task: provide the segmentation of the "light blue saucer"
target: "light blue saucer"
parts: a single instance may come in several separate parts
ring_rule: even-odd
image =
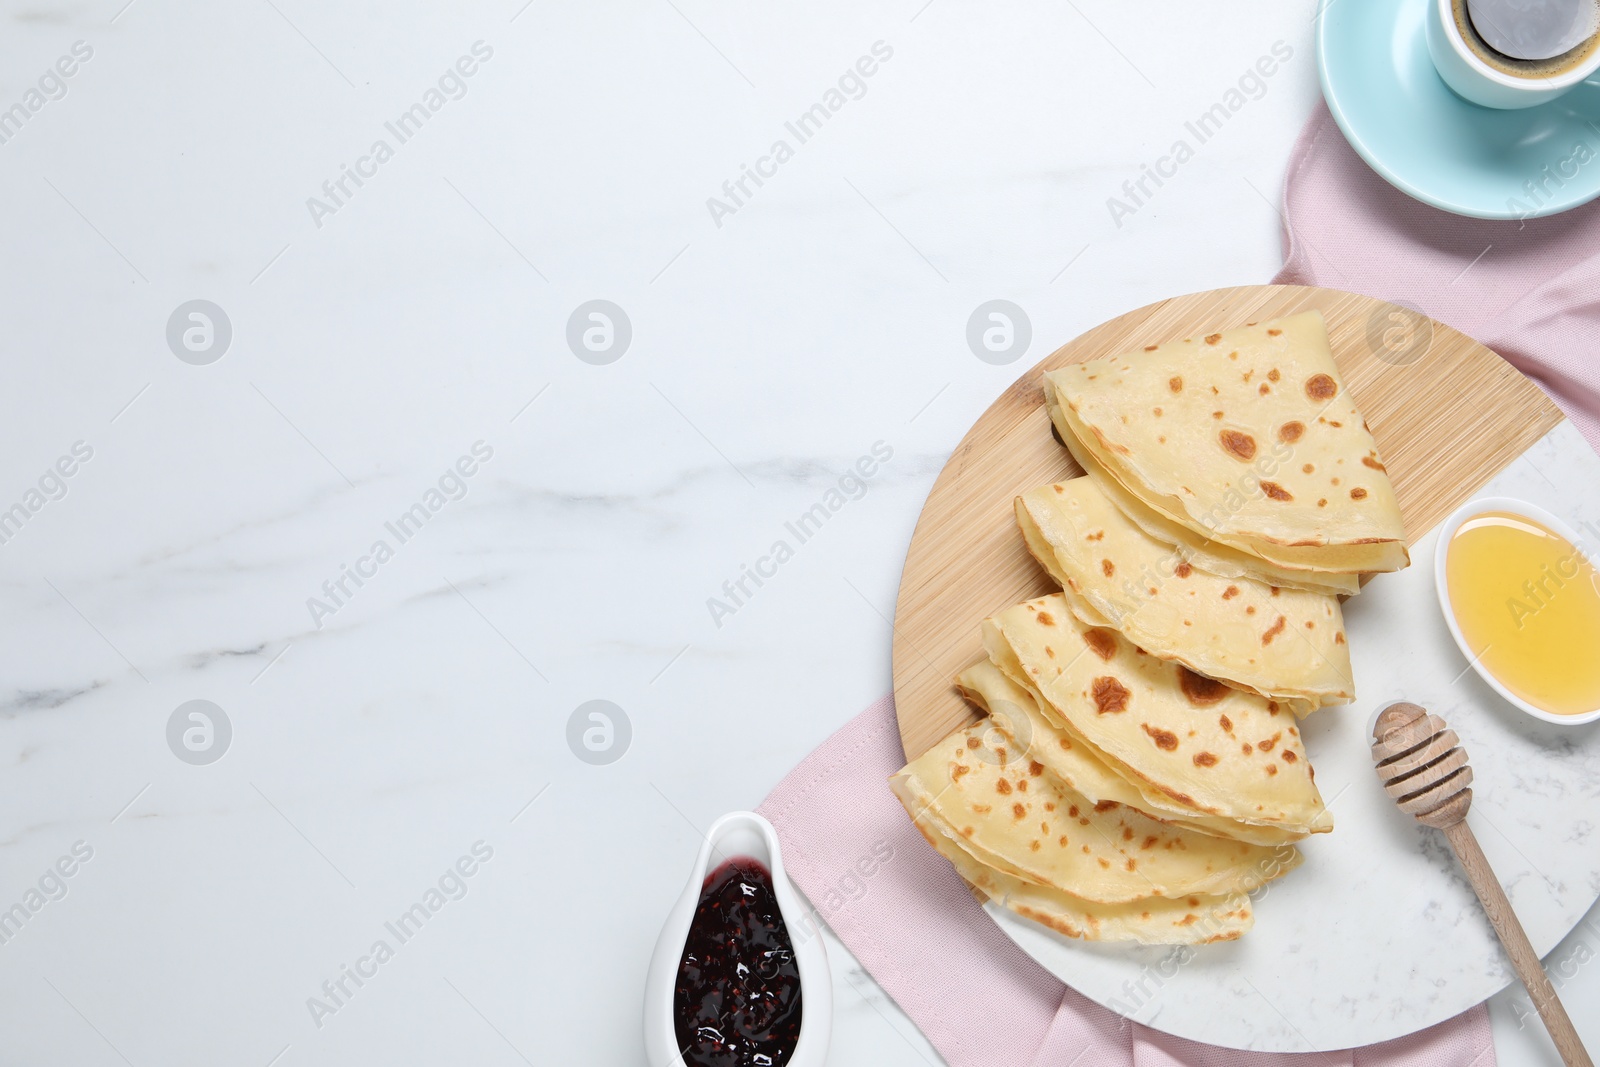
[[[1481,108],[1458,97],[1440,80],[1428,53],[1424,28],[1430,0],[1322,0],[1317,32],[1317,54],[1323,94],[1333,116],[1354,150],[1387,181],[1417,200],[1456,214],[1489,219],[1529,218],[1560,213],[1600,196],[1600,86],[1589,81],[1550,103],[1516,112]]]

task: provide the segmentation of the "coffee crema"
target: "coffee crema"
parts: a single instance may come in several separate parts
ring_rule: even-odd
[[[1477,58],[1496,71],[1515,77],[1533,80],[1546,80],[1556,78],[1580,68],[1590,61],[1600,49],[1600,2],[1596,3],[1595,31],[1573,48],[1559,55],[1544,60],[1524,60],[1509,56],[1493,48],[1472,23],[1466,0],[1452,0],[1451,7],[1457,29],[1470,50]]]

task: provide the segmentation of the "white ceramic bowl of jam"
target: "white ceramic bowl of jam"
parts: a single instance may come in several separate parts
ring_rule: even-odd
[[[1475,498],[1454,512],[1441,526],[1435,559],[1436,594],[1453,637],[1479,676],[1508,701],[1534,718],[1566,726],[1600,720],[1600,573],[1592,562],[1596,549],[1556,516],[1528,502],[1506,497]]]
[[[646,981],[644,1019],[646,1049],[649,1067],[700,1067],[707,1064],[736,1064],[746,1067],[823,1067],[831,1033],[833,988],[818,921],[786,876],[776,831],[767,820],[754,812],[733,812],[720,817],[707,832],[684,891],[671,912],[657,942]]]

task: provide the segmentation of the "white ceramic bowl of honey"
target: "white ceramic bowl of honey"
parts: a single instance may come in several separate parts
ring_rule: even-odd
[[[1441,526],[1435,557],[1436,590],[1445,620],[1456,643],[1479,676],[1509,702],[1534,718],[1561,725],[1578,725],[1600,719],[1600,573],[1593,564],[1596,548],[1554,515],[1530,503],[1506,496],[1473,499],[1449,516]]]

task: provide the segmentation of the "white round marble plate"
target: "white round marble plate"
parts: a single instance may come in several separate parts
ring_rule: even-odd
[[[991,903],[990,916],[1027,952],[1077,991],[1131,1019],[1175,1035],[1238,1049],[1296,1052],[1342,1049],[1402,1036],[1449,1018],[1488,998],[1515,979],[1492,929],[1443,837],[1401,814],[1379,787],[1369,752],[1372,721],[1385,704],[1404,698],[1436,711],[1458,732],[1475,771],[1469,821],[1537,950],[1545,955],[1576,925],[1600,893],[1600,723],[1571,727],[1537,722],[1502,699],[1468,667],[1442,619],[1433,585],[1434,530],[1412,546],[1413,567],[1376,578],[1344,607],[1359,701],[1315,714],[1301,725],[1320,787],[1336,819],[1336,830],[1303,843],[1304,865],[1256,893],[1256,926],[1240,941],[1196,949],[1092,944],[1064,939]],[[1475,494],[1526,499],[1565,519],[1592,546],[1600,541],[1600,461],[1569,422],[1563,422]]]

